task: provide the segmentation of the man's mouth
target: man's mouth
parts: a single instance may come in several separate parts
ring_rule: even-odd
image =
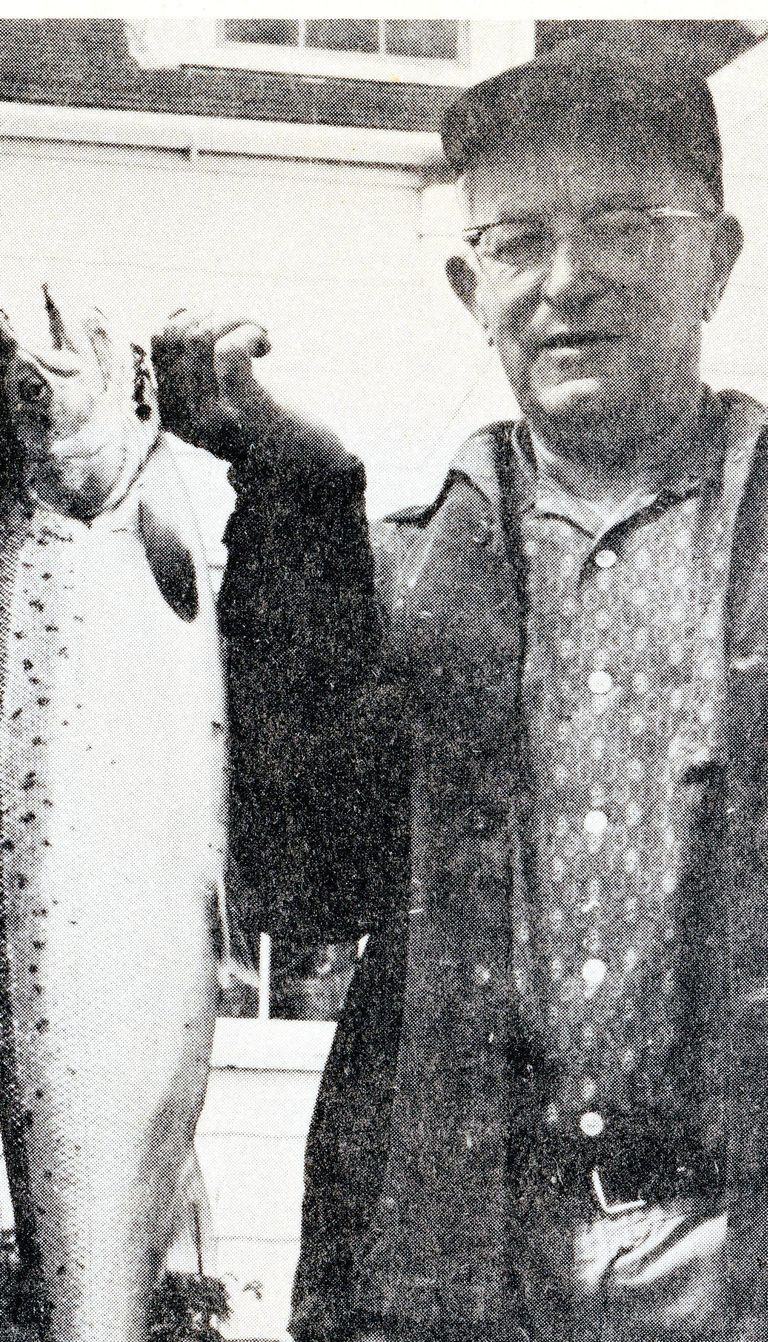
[[[619,333],[596,331],[562,331],[539,339],[536,343],[536,348],[540,351],[544,351],[584,349],[597,345],[616,342],[623,338]]]

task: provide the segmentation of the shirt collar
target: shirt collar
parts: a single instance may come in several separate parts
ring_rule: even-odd
[[[517,509],[521,514],[534,510],[564,516],[590,536],[604,529],[603,520],[579,499],[569,494],[567,498],[557,482],[541,478],[525,421],[499,422],[477,432],[464,443],[452,463],[450,475],[463,474],[485,495],[498,511],[502,507],[499,467],[499,457],[511,458]],[[628,496],[620,513],[609,520],[612,527],[661,499],[682,499],[700,492],[707,483],[715,484],[721,479],[725,446],[724,428],[726,412],[722,397],[704,387],[699,420],[691,439],[672,456],[665,473],[654,487],[644,486]]]

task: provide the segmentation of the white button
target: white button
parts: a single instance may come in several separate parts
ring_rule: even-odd
[[[607,671],[593,671],[588,678],[588,687],[592,694],[599,695],[605,694],[612,689],[614,682],[613,678]]]
[[[601,1114],[593,1111],[588,1111],[582,1115],[579,1125],[585,1136],[592,1137],[600,1136],[605,1126],[605,1122]]]
[[[617,556],[615,552],[609,549],[601,549],[595,555],[595,564],[602,569],[607,569],[613,567],[617,561]]]
[[[597,1086],[594,1080],[587,1078],[582,1084],[582,1097],[585,1102],[589,1102],[594,1097],[597,1092]]]
[[[581,970],[582,977],[588,987],[596,989],[603,983],[607,974],[607,964],[602,960],[595,957],[591,957],[583,963]]]
[[[584,816],[583,827],[585,832],[596,837],[601,837],[604,835],[608,825],[608,817],[604,811],[597,809],[592,809]]]

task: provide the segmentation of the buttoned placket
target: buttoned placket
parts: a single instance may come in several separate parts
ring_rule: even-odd
[[[583,509],[565,514],[540,495],[528,504],[538,515],[559,517],[582,532],[586,548],[578,560],[575,588],[582,597],[592,582],[606,598],[595,613],[595,624],[609,629],[611,620],[610,601],[611,579],[622,571],[623,536],[659,512],[698,493],[702,481],[689,475],[655,492],[641,491],[627,499],[624,505],[592,534]],[[595,891],[588,892],[581,906],[584,956],[579,970],[586,1002],[600,991],[609,973],[609,965],[602,951],[602,935],[600,927],[601,896]],[[593,804],[583,815],[584,842],[595,858],[600,852],[612,821],[607,801],[608,780],[600,776],[601,752],[595,748],[601,739],[595,736],[590,766],[595,780],[592,785]],[[595,648],[593,669],[587,673],[583,688],[588,694],[593,716],[598,719],[629,687],[617,681],[617,671],[606,648]],[[605,1118],[601,1111],[599,1080],[585,1071],[579,1083],[579,1094],[582,1104],[578,1122],[581,1135],[588,1140],[600,1137],[605,1129]],[[623,959],[622,971],[630,975],[637,962],[637,951],[630,947]],[[558,1123],[557,1106],[550,1105],[547,1115],[548,1121]],[[621,1062],[627,1071],[634,1066],[634,1056],[629,1053]],[[551,973],[555,978],[562,972],[558,962],[552,962]],[[591,1043],[590,1027],[584,1026],[584,1043]],[[627,862],[635,855],[629,850],[625,856]],[[634,678],[639,687],[640,676]]]

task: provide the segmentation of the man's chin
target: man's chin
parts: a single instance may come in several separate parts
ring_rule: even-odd
[[[559,431],[579,426],[583,429],[588,425],[597,428],[602,424],[615,426],[626,416],[628,407],[627,395],[620,394],[602,379],[595,377],[584,377],[542,387],[532,387],[528,413],[532,422]]]

